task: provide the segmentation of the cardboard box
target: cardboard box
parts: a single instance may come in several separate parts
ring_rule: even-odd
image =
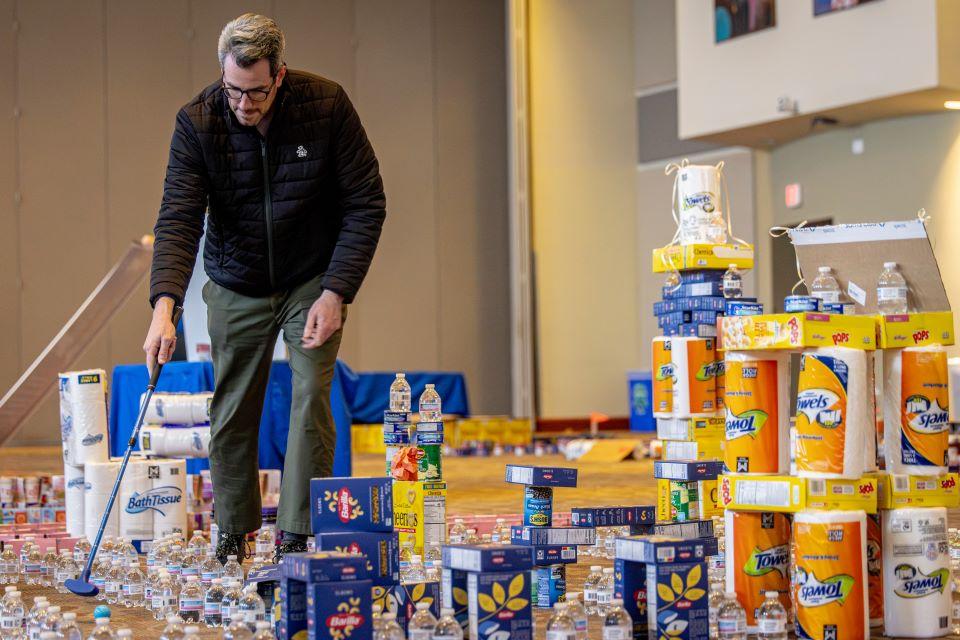
[[[657,418],[657,437],[662,440],[693,441],[707,440],[714,441],[723,440],[725,436],[725,418],[721,416],[704,418]]]
[[[913,476],[882,473],[873,474],[878,486],[878,506],[882,509],[891,509],[905,507],[940,507],[955,508],[960,506],[960,487],[958,483],[959,476],[955,473],[949,473],[938,476]]]
[[[469,639],[474,640],[533,640],[530,578],[530,571],[511,572],[468,573],[467,578]]]
[[[654,477],[658,479],[677,480],[715,480],[723,471],[723,463],[718,461],[683,462],[670,461],[654,461]]]
[[[530,569],[533,565],[533,556],[532,547],[519,545],[481,544],[477,545],[443,545],[442,550],[442,567],[470,572],[508,571],[517,571]]]
[[[505,472],[505,482],[532,486],[555,487],[577,487],[577,468],[571,468],[527,466],[507,464]]]
[[[630,525],[630,535],[658,535],[684,539],[714,537],[714,531],[713,520],[694,520],[682,522],[667,522]]]
[[[949,311],[937,312],[915,313],[899,315],[878,315],[879,327],[879,348],[899,348],[915,346],[924,346],[933,344],[954,345],[953,314]]]
[[[657,508],[657,520],[675,522],[709,519],[722,513],[722,509],[718,504],[718,488],[717,480],[695,481],[685,481],[663,480],[656,480],[658,497]]]
[[[596,543],[596,528],[574,527],[545,527],[511,526],[511,544],[540,546],[547,545],[591,545]]]
[[[636,506],[596,507],[574,507],[571,512],[571,522],[572,526],[589,527],[624,526],[637,523],[654,522],[656,515],[656,507],[651,505]]]
[[[536,566],[547,566],[561,564],[571,564],[577,562],[578,552],[577,546],[573,545],[542,545],[526,547],[533,550],[533,564]]]
[[[371,581],[375,585],[391,585],[399,582],[399,542],[397,532],[346,532],[323,532],[315,534],[315,543],[317,551],[331,551],[363,555],[367,560],[367,567]]]
[[[698,270],[703,269],[726,270],[730,264],[735,264],[742,270],[752,269],[754,264],[754,250],[752,245],[726,244],[694,244],[692,245],[675,245],[654,249],[652,256],[652,269],[654,273],[664,273],[670,271]]]
[[[665,637],[674,640],[709,640],[707,567],[705,561],[692,562],[646,563],[647,578],[648,637],[653,638]]]
[[[808,479],[789,476],[752,476],[729,474],[719,477],[719,500],[723,508],[748,511],[772,511],[793,513],[806,508],[832,510],[863,510],[868,513],[876,513],[879,493],[876,477],[868,475],[858,480],[826,479]]]
[[[686,539],[664,536],[632,536],[617,538],[615,542],[615,557],[630,562],[666,564],[704,561],[709,556],[718,554],[718,542],[715,537]]]
[[[723,458],[724,439],[708,439],[704,438],[696,441],[663,441],[662,459],[668,461],[695,461],[719,460]]]
[[[550,608],[557,602],[561,601],[566,592],[566,572],[565,565],[540,566],[535,567],[532,572],[531,587],[531,599],[533,606],[540,608]]]
[[[313,583],[320,582],[340,582],[364,580],[369,580],[369,575],[365,558],[353,554],[322,551],[311,553],[292,553],[285,556],[282,565],[282,577]]]
[[[372,640],[373,624],[371,601],[371,583],[365,580],[352,583],[323,583],[306,585],[307,627],[307,640],[322,640],[344,638],[351,640]]]
[[[453,609],[455,617],[466,634],[469,628],[467,581],[468,572],[444,568],[441,572],[441,590],[443,607]]]
[[[334,530],[377,531],[389,532],[393,530],[393,480],[387,476],[373,478],[313,478],[310,482],[312,531],[317,532]]]
[[[398,623],[406,632],[410,619],[415,612],[416,604],[422,602],[429,604],[430,611],[435,617],[440,618],[441,592],[441,582],[430,582],[381,586],[372,586],[371,592],[372,604],[381,606],[381,611],[395,614]]]
[[[414,553],[422,556],[425,546],[441,546],[446,538],[445,510],[446,484],[442,482],[394,481],[393,486],[394,526],[399,533],[401,547],[407,542],[412,542]]]
[[[629,613],[633,622],[633,640],[644,640],[648,639],[647,603],[646,582],[647,578],[646,565],[641,563],[631,562],[620,559],[614,559],[614,596],[623,600],[625,610]]]
[[[718,350],[731,350],[797,349],[810,347],[837,346],[868,350],[876,350],[877,321],[875,316],[855,316],[805,312],[806,313],[771,314],[748,316],[729,316],[718,318]]]

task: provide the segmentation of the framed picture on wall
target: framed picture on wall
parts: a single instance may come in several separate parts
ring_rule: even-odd
[[[868,2],[872,2],[874,0],[813,0],[814,12],[814,16],[818,16],[838,11],[852,8]]]
[[[775,26],[776,22],[775,11],[775,0],[714,0],[715,6],[715,42],[719,43],[731,39]]]

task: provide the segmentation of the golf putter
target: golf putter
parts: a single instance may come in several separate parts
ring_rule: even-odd
[[[156,387],[163,365],[157,362],[154,367],[141,405],[134,429],[129,440],[118,474],[103,514],[97,535],[93,543],[81,576],[76,579],[69,579],[65,581],[65,587],[74,594],[87,597],[95,596],[99,591],[98,587],[90,582],[90,574],[111,512],[132,451],[137,441],[151,399]],[[183,311],[182,307],[175,307],[171,321],[176,326]]]

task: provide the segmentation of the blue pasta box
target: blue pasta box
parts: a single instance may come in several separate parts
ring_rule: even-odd
[[[630,536],[643,535],[652,535],[665,536],[685,539],[694,538],[708,538],[714,536],[713,520],[689,520],[691,521],[664,523],[650,523],[630,525]]]
[[[642,506],[591,507],[574,507],[571,512],[571,525],[579,527],[589,527],[624,526],[639,523],[654,522],[656,515],[656,507],[652,505],[644,505]]]
[[[369,576],[374,585],[391,585],[399,582],[399,541],[397,532],[370,532],[336,531],[334,532],[323,532],[315,534],[315,544],[318,551],[332,551],[362,555],[366,557]]]
[[[686,311],[681,310],[679,311],[665,313],[658,316],[658,326],[661,327],[672,325],[678,325],[686,322],[690,322],[693,312],[688,310]]]
[[[351,583],[319,583],[306,585],[307,626],[307,640],[334,639],[371,640],[373,624],[371,601],[371,581],[364,580]]]
[[[511,544],[540,546],[547,545],[591,545],[596,543],[596,529],[584,527],[547,527],[511,526]]]
[[[642,536],[620,537],[616,539],[615,548],[615,557],[620,559],[648,564],[653,563],[663,564],[704,561],[709,556],[717,555],[718,549],[717,538],[698,538],[684,539],[665,536],[651,536]]]
[[[647,605],[647,576],[646,565],[617,559],[614,562],[614,596],[623,600],[623,605],[633,622],[633,640],[645,640],[648,636]]]
[[[715,296],[689,297],[678,298],[675,302],[676,310],[710,310],[720,312],[724,311],[726,299],[719,295]]]
[[[726,270],[708,269],[694,269],[696,270],[681,271],[680,274],[681,283],[714,282],[722,282],[723,275]]]
[[[454,569],[444,568],[441,571],[441,582],[442,606],[453,610],[455,618],[466,633],[468,629],[469,622],[468,613],[467,572]]]
[[[509,483],[547,487],[577,487],[577,468],[548,467],[513,465],[507,464],[505,474],[505,481]]]
[[[562,565],[538,566],[532,572],[531,587],[531,598],[533,606],[540,608],[550,608],[557,602],[562,600],[566,592],[566,567]]]
[[[704,561],[692,562],[646,563],[646,594],[648,638],[669,638],[673,640],[709,640],[707,567]]]
[[[447,568],[475,572],[504,571],[516,571],[530,569],[533,564],[533,549],[528,546],[516,546],[493,544],[479,544],[475,545],[443,545],[442,550],[442,567]]]
[[[678,325],[673,327],[664,327],[662,333],[664,336],[671,337],[679,336],[679,329]]]
[[[690,318],[688,322],[702,324],[715,325],[719,312],[712,310],[694,310],[689,312],[690,314]]]
[[[409,432],[386,433],[385,431],[383,438],[383,444],[388,445],[410,445],[412,440]]]
[[[408,424],[412,422],[412,412],[394,411],[384,411],[384,425],[390,424],[401,423]]]
[[[312,528],[314,532],[351,530],[356,531],[374,531],[391,532],[393,528],[393,480],[388,477],[375,477],[371,478],[313,478],[310,482]]]
[[[322,582],[360,581],[369,579],[369,575],[366,565],[366,559],[361,556],[345,553],[323,551],[310,553],[292,553],[284,556],[284,561],[281,565],[281,577],[289,578],[311,583]]]
[[[654,478],[683,481],[700,480],[714,480],[723,472],[723,461],[668,461],[656,460],[654,464]]]
[[[510,572],[467,573],[468,617],[469,639],[474,640],[533,640],[530,575],[530,571]]]
[[[422,432],[418,430],[415,437],[416,444],[421,445],[442,445],[444,442],[444,435],[443,431],[435,432]]]
[[[307,634],[307,582],[290,578],[281,578],[280,585],[280,600],[279,637],[295,640],[306,640]]]
[[[653,314],[656,316],[660,316],[666,313],[665,305],[663,301],[658,301],[653,303]]]
[[[533,564],[536,566],[544,566],[575,563],[578,555],[577,546],[573,545],[544,545],[527,547],[521,546],[516,546],[512,548],[527,548],[533,550]]]
[[[428,604],[431,612],[435,617],[440,618],[441,592],[441,583],[437,581],[419,583],[399,584],[384,586],[373,586],[371,592],[372,604],[380,606],[382,611],[395,614],[398,623],[406,632],[410,619],[415,612],[416,605],[421,602]]]

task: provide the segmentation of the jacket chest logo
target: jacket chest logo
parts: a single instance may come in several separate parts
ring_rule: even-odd
[[[307,157],[308,153],[307,151],[303,145],[299,145],[296,150],[296,154],[298,158],[303,158]]]

